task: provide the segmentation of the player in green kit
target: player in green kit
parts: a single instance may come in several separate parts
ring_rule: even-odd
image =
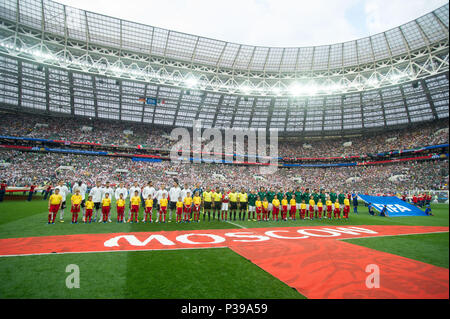
[[[307,206],[307,213],[309,210],[309,203],[308,205],[310,198],[309,188],[306,188],[303,194],[303,196],[302,200],[304,200]]]
[[[318,208],[317,210],[317,204],[319,200],[320,196],[317,189],[314,189],[314,192],[310,195],[312,195],[315,203],[315,209],[314,207],[315,214],[316,219],[317,217]]]
[[[320,192],[319,197],[321,200],[322,204],[325,204],[326,202],[326,195],[324,189],[321,189]]]
[[[281,203],[281,201],[284,197],[284,194],[282,189],[280,188],[276,195],[277,195],[277,197],[280,201]]]
[[[266,194],[267,199],[269,203],[268,217],[270,221],[270,215],[273,210],[273,206],[272,202],[276,194],[273,189],[274,188],[270,188],[268,192]]]
[[[286,193],[285,191],[286,198],[288,202],[288,212],[290,212],[291,208],[290,202],[292,198],[294,193],[294,189],[291,190],[287,189]],[[290,220],[290,217],[289,218]]]
[[[250,221],[250,219],[253,219],[253,221],[257,221],[256,220],[255,216],[256,208],[255,204],[258,196],[255,190],[252,189],[248,195],[248,203],[249,207],[248,212],[248,221]],[[251,215],[252,213],[252,217]]]
[[[329,194],[330,200],[332,204],[333,212],[335,208],[334,203],[335,203],[337,199],[337,195],[335,191],[333,190],[335,189],[332,189]]]
[[[344,204],[344,201],[346,197],[344,192],[340,191],[338,196],[338,200],[341,207],[342,206],[343,208]]]
[[[295,198],[296,202],[296,209],[299,210],[300,210],[300,206],[302,202],[303,196],[303,195],[301,191],[300,187],[297,187],[296,191],[294,193]]]

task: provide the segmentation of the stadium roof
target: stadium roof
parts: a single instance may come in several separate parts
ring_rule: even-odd
[[[448,116],[448,81],[449,5],[445,5],[417,19],[391,30],[358,40],[324,46],[289,48],[251,46],[221,41],[140,24],[85,11],[46,0],[0,0],[0,62],[3,74],[0,78],[0,102],[9,105],[77,115],[118,119],[171,126],[192,126],[192,119],[202,119],[204,126],[246,128],[277,128],[282,131],[311,134],[335,131],[362,130],[430,120]],[[164,100],[164,105],[150,107],[137,100],[141,97],[153,97]]]

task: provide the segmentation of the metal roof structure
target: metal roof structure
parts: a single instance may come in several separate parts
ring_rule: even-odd
[[[201,120],[204,127],[248,129],[276,129],[285,133],[315,135],[374,130],[448,117],[449,25],[448,4],[412,21],[391,30],[353,41],[323,46],[289,48],[252,46],[221,41],[140,24],[85,11],[47,0],[0,0],[0,103],[6,107],[144,123],[167,126],[192,126],[192,120]],[[138,101],[141,96],[162,99],[165,103],[154,107]]]

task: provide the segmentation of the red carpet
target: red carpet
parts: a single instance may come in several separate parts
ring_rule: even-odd
[[[228,247],[249,260],[309,298],[436,298],[449,298],[449,270],[413,260],[340,241],[336,239],[442,232],[448,232],[449,227],[415,226],[371,226],[325,226],[270,228],[201,230],[122,233],[112,234],[88,234],[53,236],[0,239],[0,257],[21,255],[118,251],[197,248]],[[380,287],[369,289],[366,285],[366,279],[372,272],[366,272],[367,265],[377,265],[379,269]]]
[[[449,270],[413,260],[340,241],[329,240],[314,240],[298,242],[275,241],[249,246],[234,246],[230,248],[288,285],[296,289],[308,298],[332,299],[353,298],[400,298],[409,299],[440,298],[449,299]],[[379,268],[380,288],[366,288],[366,279],[373,271],[366,272],[366,266],[375,263]]]

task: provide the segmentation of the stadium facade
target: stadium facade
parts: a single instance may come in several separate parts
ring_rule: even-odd
[[[449,114],[449,4],[445,5],[417,19],[387,31],[357,40],[323,46],[287,48],[252,46],[221,41],[140,24],[85,11],[47,0],[0,0],[0,108],[17,111],[127,121],[165,127],[191,127],[194,120],[201,120],[204,127],[244,129],[277,129],[281,135],[321,136],[345,135],[392,129],[447,118]],[[145,97],[157,101],[156,105],[146,104]]]

